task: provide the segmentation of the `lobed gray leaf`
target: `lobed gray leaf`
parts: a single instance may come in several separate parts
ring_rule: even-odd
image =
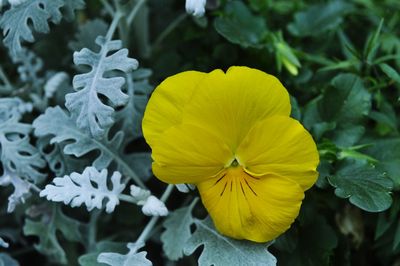
[[[151,266],[152,262],[146,258],[147,252],[142,251],[142,252],[137,253],[137,250],[142,246],[137,246],[137,245],[133,243],[129,243],[127,247],[131,250],[127,253],[129,254],[124,255],[117,253],[106,252],[100,253],[97,259],[98,263],[104,263],[113,266],[129,266],[133,265],[138,266]]]
[[[210,266],[208,265],[221,266],[229,265],[232,266],[240,266],[244,265],[253,266],[275,266],[277,262],[276,258],[267,250],[270,243],[260,244],[242,240],[243,241],[236,240],[220,235],[215,228],[210,218],[208,217],[203,220],[195,220],[196,231],[186,243],[184,250],[185,255],[190,255],[201,246],[204,246],[203,250],[198,260],[199,266]]]
[[[114,172],[111,177],[112,189],[109,189],[107,185],[108,181],[108,171],[104,168],[100,173],[95,167],[88,167],[80,174],[75,172],[70,175],[66,175],[63,177],[56,177],[53,181],[54,185],[46,185],[45,189],[40,192],[40,197],[46,197],[48,200],[56,202],[62,202],[73,207],[84,205],[86,206],[89,212],[95,208],[102,209],[103,207],[103,202],[107,201],[105,206],[106,212],[111,213],[119,203],[119,196],[126,186],[121,181],[121,174],[118,172]]]
[[[30,189],[32,185],[30,183],[23,179],[13,172],[6,168],[2,170],[4,171],[4,172],[2,176],[0,176],[0,186],[5,186],[12,185],[14,188],[14,192],[9,196],[8,201],[8,205],[7,212],[11,213],[15,210],[16,206],[22,203],[25,203],[25,200],[31,195],[30,190]]]
[[[101,36],[97,37],[96,42],[101,48],[100,52],[96,53],[86,48],[74,53],[74,63],[77,65],[86,65],[91,67],[90,72],[82,74],[76,75],[73,80],[73,86],[76,92],[67,94],[65,105],[74,117],[79,128],[90,133],[94,138],[102,138],[114,122],[114,107],[126,105],[130,97],[121,90],[126,80],[120,76],[111,76],[109,72],[116,71],[121,71],[126,73],[131,70],[137,68],[138,62],[134,59],[128,57],[128,49],[122,49],[122,42],[118,40],[111,41]],[[107,101],[104,104],[100,97],[105,97]]]
[[[27,0],[27,1],[17,6],[15,6],[5,12],[0,20],[0,26],[3,30],[3,34],[5,37],[3,41],[5,45],[10,49],[10,53],[13,58],[17,57],[17,56],[22,49],[21,43],[22,41],[33,42],[34,40],[32,29],[40,33],[49,33],[49,27],[48,20],[56,24],[60,22],[62,15],[59,9],[64,5],[64,1],[60,0]],[[28,23],[30,20],[32,24],[32,28]]]

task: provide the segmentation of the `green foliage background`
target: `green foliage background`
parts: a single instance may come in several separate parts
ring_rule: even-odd
[[[278,265],[400,265],[400,134],[400,2],[396,0],[309,1],[235,0],[208,1],[205,17],[195,18],[185,13],[183,0],[114,1],[68,1],[56,0],[49,8],[49,15],[44,22],[22,30],[23,57],[18,56],[18,48],[10,39],[7,26],[21,22],[6,20],[7,7],[0,14],[0,26],[4,30],[0,50],[0,137],[19,133],[18,143],[13,146],[1,141],[2,176],[9,167],[26,182],[34,184],[39,191],[55,177],[80,172],[92,164],[99,169],[118,170],[134,179],[136,175],[156,195],[161,195],[166,186],[151,176],[149,150],[140,134],[140,121],[148,96],[154,87],[166,77],[190,69],[208,72],[217,68],[226,69],[233,65],[243,65],[260,69],[278,77],[292,96],[293,115],[311,132],[318,145],[321,158],[318,183],[308,191],[299,216],[291,229],[269,246],[269,252],[276,257]],[[15,265],[12,257],[22,265],[102,265],[95,260],[101,252],[113,252],[114,265],[125,259],[114,254],[129,254],[126,244],[138,238],[149,219],[143,216],[137,206],[123,201],[111,215],[96,210],[89,212],[84,208],[72,208],[47,201],[32,190],[32,195],[12,213],[7,213],[7,199],[13,191],[12,186],[0,187],[0,237],[10,243],[9,249],[0,248],[0,265]],[[154,265],[229,265],[238,265],[239,256],[235,262],[235,249],[243,251],[248,263],[257,257],[262,265],[274,265],[265,248],[240,241],[213,239],[205,228],[212,228],[201,203],[192,200],[198,196],[195,190],[185,194],[175,191],[166,202],[171,216],[158,222],[144,248]],[[109,78],[123,77],[128,81],[120,88],[126,96],[118,96],[116,100],[122,107],[107,111],[104,129],[95,131],[84,119],[75,124],[73,107],[65,101],[64,94],[74,92],[69,77],[89,71],[78,64],[73,64],[74,52],[85,48],[101,53],[96,37],[107,33],[112,19],[108,5],[123,15],[117,26],[114,38],[122,41],[116,49],[127,48],[126,58],[112,68],[127,72],[135,67],[132,57],[139,61],[140,68],[128,75],[117,73]],[[57,84],[52,97],[47,98],[46,83],[54,73],[61,71],[67,74],[66,82]],[[30,105],[31,112],[21,111],[21,100]],[[146,262],[143,253],[136,253],[136,261]],[[139,7],[133,19],[128,19],[135,7]],[[46,0],[28,0],[27,3],[41,2],[47,4]],[[88,142],[98,137],[100,145]],[[74,145],[73,141],[80,141],[86,145]],[[233,257],[224,261],[217,256]],[[33,27],[34,40],[28,34]],[[117,86],[111,94],[119,94]],[[136,85],[130,91],[129,82]],[[100,103],[108,101],[99,96]],[[172,243],[175,235],[179,243]],[[64,134],[67,128],[74,132]],[[195,248],[204,245],[204,250]]]

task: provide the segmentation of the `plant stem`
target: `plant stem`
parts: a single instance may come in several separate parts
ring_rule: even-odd
[[[112,7],[108,2],[107,0],[101,0],[101,2],[108,13],[112,16],[113,16],[115,12]]]
[[[121,194],[118,196],[119,200],[135,204],[137,204],[137,202],[132,196],[124,194]]]
[[[155,216],[153,216],[144,229],[141,234],[138,238],[136,242],[139,246],[141,243],[145,243],[150,233],[159,219],[161,217]],[[168,198],[173,190],[174,186],[175,185],[168,185],[168,186],[163,194],[160,199],[163,202],[165,202]]]
[[[139,0],[128,16],[126,20],[128,25],[132,25],[131,24],[136,16],[136,15],[140,9],[147,0]]]
[[[184,20],[187,18],[187,14],[185,13],[184,13],[179,16],[173,21],[169,24],[167,28],[164,29],[164,30],[158,37],[155,41],[153,45],[153,50],[156,46],[157,48],[167,36]]]
[[[8,78],[5,74],[2,67],[1,66],[0,64],[0,78],[6,86],[7,89],[13,88],[12,87],[11,83]]]
[[[122,13],[118,11],[116,12],[115,13],[113,19],[106,35],[106,40],[109,41],[111,40],[114,33],[118,25],[118,23],[122,16]]]

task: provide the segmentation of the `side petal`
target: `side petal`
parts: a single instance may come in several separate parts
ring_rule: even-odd
[[[271,175],[261,177],[258,179],[251,177],[243,171],[229,175],[228,174],[221,180],[217,177],[198,184],[198,188],[204,205],[208,211],[218,231],[223,234],[236,239],[245,239],[257,242],[266,242],[274,239],[287,230],[298,215],[302,201],[304,197],[304,193],[298,184],[288,179]]]
[[[216,175],[224,169],[225,165],[229,163],[234,156],[222,139],[201,127],[194,125],[182,123],[167,130],[155,141],[152,147],[153,171],[156,177],[165,182],[174,184],[185,183],[196,183]]]
[[[229,145],[232,149],[236,148],[256,121],[260,120],[273,115],[284,115],[289,116],[291,107],[288,93],[278,79],[273,76],[258,70],[246,67],[232,67],[225,73],[220,70],[216,70],[209,73],[199,83],[199,89],[195,91],[189,105],[186,105],[184,112],[184,120],[207,126],[229,141]]]
[[[316,181],[318,174],[316,170],[319,163],[319,154],[315,143],[312,137],[302,125],[297,121],[289,117],[275,116],[257,122],[240,145],[236,152],[236,156],[240,162],[250,174],[257,176],[268,174],[272,174],[290,179],[296,182],[305,190],[311,187]]]
[[[190,99],[199,82],[203,79],[206,73],[194,71],[186,71],[170,77],[163,81],[154,91],[147,105],[143,120],[143,130],[144,136],[148,144],[152,145],[155,139],[167,129],[172,126],[180,123],[182,115],[181,113],[184,106]]]

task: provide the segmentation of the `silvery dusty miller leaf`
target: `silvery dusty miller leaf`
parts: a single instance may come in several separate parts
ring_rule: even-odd
[[[22,49],[21,42],[24,41],[33,42],[34,39],[31,27],[27,23],[31,19],[34,30],[41,33],[49,33],[49,27],[48,20],[56,24],[60,22],[62,15],[59,9],[65,4],[62,0],[27,0],[27,1],[15,7],[11,8],[5,12],[0,21],[0,26],[3,30],[4,39],[4,43],[10,50],[10,54],[14,59]]]
[[[123,135],[122,133],[118,133],[110,140],[103,139],[101,142],[94,139],[85,132],[77,128],[74,119],[70,117],[67,113],[57,106],[58,107],[50,107],[46,109],[45,113],[40,116],[34,121],[33,126],[35,129],[34,133],[37,137],[52,136],[50,143],[67,143],[62,151],[66,154],[80,157],[92,151],[100,151],[100,153],[92,165],[98,169],[107,168],[113,159],[121,160],[119,157],[118,150],[122,142]]]
[[[151,266],[152,264],[153,263],[146,258],[147,252],[141,251],[143,252],[136,253],[139,248],[136,244],[132,243],[128,243],[128,247],[130,250],[128,254],[124,255],[116,253],[105,252],[100,254],[98,257],[97,261],[101,263],[104,263],[113,266],[129,266],[133,265],[138,266]]]
[[[200,266],[207,266],[211,265],[218,266],[224,266],[228,265],[233,266],[241,266],[245,265],[252,266],[275,266],[277,262],[276,258],[267,250],[269,243],[262,244],[245,241],[239,241],[220,235],[216,230],[210,218],[208,217],[204,220],[195,220],[196,228],[197,228],[193,235],[186,243],[184,251],[186,255],[192,254],[195,250],[201,246],[204,246],[202,253],[199,258],[198,262]]]
[[[103,137],[107,129],[111,127],[114,122],[114,107],[126,105],[130,97],[121,90],[126,78],[118,76],[110,76],[110,72],[117,70],[127,73],[127,72],[137,68],[138,62],[134,59],[127,57],[128,53],[128,49],[122,49],[122,42],[116,40],[112,41],[105,38],[106,37],[98,36],[95,42],[102,48],[98,54],[88,49],[84,48],[80,51],[74,53],[74,63],[77,65],[86,65],[91,67],[91,71],[87,73],[76,75],[73,80],[73,86],[77,92],[66,94],[66,106],[76,120],[78,127],[88,132],[93,136],[97,138]],[[105,97],[110,103],[105,104],[101,101],[100,96]],[[114,52],[110,56],[109,52]]]
[[[164,223],[165,231],[161,235],[161,240],[163,244],[163,250],[169,259],[175,261],[183,257],[183,250],[187,241],[192,236],[190,227],[194,222],[192,215],[193,206],[194,207],[197,200],[195,200],[190,206],[181,208],[176,210],[170,214],[167,218]]]
[[[30,192],[31,184],[25,180],[24,180],[18,176],[18,175],[6,168],[4,169],[3,170],[3,176],[0,176],[0,186],[7,186],[11,184],[14,188],[14,192],[9,196],[8,201],[8,205],[7,212],[11,213],[15,210],[16,206],[21,203],[24,203],[25,201],[31,194]]]
[[[46,176],[37,169],[45,167],[45,162],[41,157],[36,148],[30,144],[29,134],[31,131],[31,125],[27,124],[19,123],[16,118],[12,118],[0,124],[1,163],[3,164],[3,169],[6,168],[15,173],[34,182],[39,182]]]
[[[121,174],[118,172],[114,172],[111,177],[112,189],[110,190],[107,185],[108,181],[108,171],[104,168],[100,173],[95,167],[87,167],[82,174],[76,173],[75,172],[69,175],[65,175],[64,177],[56,177],[53,181],[54,185],[50,184],[46,185],[45,189],[40,192],[40,196],[46,198],[51,201],[60,202],[71,205],[73,207],[81,206],[82,204],[86,205],[89,212],[95,208],[102,209],[103,207],[103,202],[107,201],[105,208],[106,208],[106,212],[111,213],[119,203],[119,196],[125,187],[125,186],[121,181]]]
[[[68,241],[81,241],[82,237],[79,229],[81,225],[78,221],[70,218],[63,214],[59,206],[52,205],[54,206],[45,206],[51,209],[44,210],[41,218],[39,221],[35,221],[28,219],[25,220],[25,224],[23,228],[24,235],[29,236],[37,236],[39,239],[39,243],[35,244],[35,248],[40,252],[48,256],[51,261],[63,264],[68,264],[65,252],[58,239],[60,232]]]

